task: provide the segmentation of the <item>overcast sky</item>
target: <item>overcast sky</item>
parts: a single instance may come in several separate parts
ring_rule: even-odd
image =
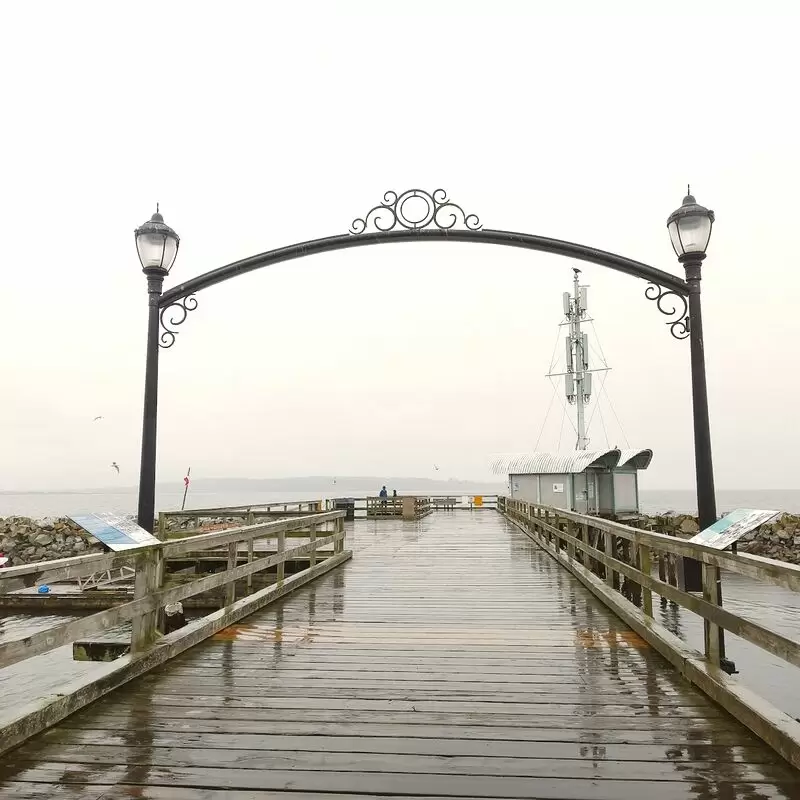
[[[703,282],[710,404],[717,484],[720,488],[795,487],[797,368],[798,60],[792,4],[670,2],[659,15],[642,12],[643,3],[437,2],[194,2],[4,3],[0,12],[0,65],[3,77],[0,294],[0,490],[134,484],[138,479],[147,289],[135,252],[133,230],[160,204],[165,218],[181,235],[181,249],[167,286],[245,256],[295,242],[344,232],[389,190],[442,188],[487,227],[540,234],[600,247],[679,273],[664,222],[691,183],[698,201],[717,211]],[[563,258],[484,245],[406,244],[317,256],[262,270],[205,291],[172,349],[161,353],[159,480],[180,482],[188,464],[198,477],[264,477],[313,474],[418,475],[485,479],[490,453],[533,449],[553,394],[547,373],[573,263]],[[694,483],[688,341],[675,342],[639,280],[586,264],[583,274],[603,349],[613,369],[605,386],[631,446],[652,447],[656,455],[641,484],[646,488],[692,488]],[[559,392],[538,447],[556,449],[563,415]],[[609,405],[602,400],[610,445],[626,443]],[[592,448],[606,445],[598,411],[591,427]],[[560,447],[575,447],[567,422]]]

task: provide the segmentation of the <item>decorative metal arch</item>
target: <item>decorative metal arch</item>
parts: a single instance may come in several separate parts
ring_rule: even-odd
[[[688,285],[683,279],[651,266],[613,253],[566,241],[511,231],[483,229],[477,215],[465,212],[461,206],[451,201],[442,188],[430,192],[414,189],[399,193],[387,190],[381,203],[353,221],[349,233],[292,244],[236,261],[179,284],[163,294],[160,299],[162,333],[159,340],[162,347],[170,347],[175,341],[176,329],[198,305],[195,293],[238,276],[271,265],[321,253],[373,245],[409,242],[461,242],[507,246],[549,253],[596,264],[648,281],[649,285],[645,291],[646,299],[655,300],[659,311],[673,318],[667,323],[674,338],[685,338],[689,335]]]

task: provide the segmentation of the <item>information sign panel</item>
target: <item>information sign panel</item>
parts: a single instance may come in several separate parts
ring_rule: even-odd
[[[98,514],[76,515],[69,518],[101,542],[116,552],[160,543],[157,538],[126,517],[112,513],[100,513]]]
[[[730,546],[744,535],[777,516],[779,512],[770,510],[737,509],[720,519],[687,541],[691,543],[696,543],[722,550]]]

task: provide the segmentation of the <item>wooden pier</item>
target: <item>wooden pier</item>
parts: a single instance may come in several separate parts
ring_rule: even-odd
[[[272,798],[470,797],[623,800],[689,798],[800,798],[800,773],[787,762],[796,730],[759,698],[751,697],[705,658],[705,686],[685,663],[681,669],[651,612],[657,571],[640,548],[681,550],[687,543],[619,525],[604,531],[635,542],[634,561],[644,572],[606,553],[604,540],[587,536],[590,523],[503,500],[504,513],[432,514],[417,522],[364,520],[347,527],[347,544],[336,538],[328,567],[251,615],[160,662],[152,656],[174,633],[127,662],[125,679],[102,678],[118,687],[3,755],[0,768],[0,795],[4,798],[142,798],[146,800],[266,800]],[[796,591],[799,570],[759,558],[692,552],[752,572],[759,569]],[[757,708],[780,732],[752,731],[732,716],[734,701]],[[793,647],[758,633],[765,647],[779,646],[796,678]],[[637,576],[642,592],[625,598],[619,575]],[[737,615],[696,606],[727,627]],[[590,557],[610,570],[598,576],[588,568]],[[355,557],[340,567],[336,561],[351,551]],[[152,669],[135,668],[151,658]],[[328,524],[337,533],[335,512]]]

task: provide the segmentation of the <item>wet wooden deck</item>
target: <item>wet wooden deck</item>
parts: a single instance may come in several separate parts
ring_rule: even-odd
[[[648,799],[800,798],[800,776],[725,713],[692,688],[569,575],[494,512],[435,514],[417,523],[359,521],[349,541],[356,553],[352,562],[79,713],[10,754],[0,768],[1,798],[138,798],[154,800],[261,800],[268,798],[442,797]]]

